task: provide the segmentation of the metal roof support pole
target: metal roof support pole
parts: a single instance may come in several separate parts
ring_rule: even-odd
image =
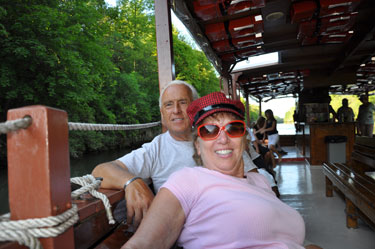
[[[168,0],[155,0],[155,20],[156,32],[157,52],[158,64],[159,86],[159,93],[167,83],[175,79],[175,74],[173,52],[173,41],[172,34],[171,15],[170,8]]]
[[[261,97],[258,98],[259,104],[259,117],[262,116],[262,101]]]
[[[246,104],[245,109],[246,107],[246,122],[248,127],[252,126],[251,125],[250,113],[249,98],[249,94],[246,90],[245,92],[245,96]]]
[[[224,95],[229,96],[229,89],[228,85],[229,87],[229,82],[227,78],[223,76],[222,77],[222,84],[223,88],[222,91],[226,94]]]
[[[7,133],[8,167],[9,203],[11,214],[11,219],[15,220],[33,218],[40,218],[59,215],[71,207],[70,167],[69,158],[68,135],[68,120],[67,113],[64,111],[43,106],[32,106],[9,110],[7,120],[11,120],[20,119],[29,116],[33,119],[29,128]],[[40,240],[44,249],[74,249],[74,240],[73,227],[57,237],[41,239]]]
[[[234,73],[230,74],[232,78],[232,99],[235,100],[240,100],[240,96],[237,93],[237,83],[238,77],[243,73],[241,72],[239,73]]]

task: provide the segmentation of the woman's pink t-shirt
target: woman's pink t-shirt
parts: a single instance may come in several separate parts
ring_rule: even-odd
[[[219,172],[199,167],[185,168],[174,173],[162,187],[166,188],[172,192],[179,201],[184,211],[186,220],[180,236],[177,243],[185,249],[194,248],[213,248],[217,249],[246,248],[299,249],[304,241],[305,231],[304,221],[299,213],[278,199],[274,194],[264,176],[257,173],[247,173],[247,179],[242,179],[226,175]]]

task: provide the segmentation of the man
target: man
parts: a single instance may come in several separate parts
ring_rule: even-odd
[[[332,122],[335,122],[337,118],[337,114],[331,105],[331,103],[330,105],[332,99],[331,96],[328,96],[328,115],[331,114],[332,114]]]
[[[348,99],[344,98],[343,100],[342,98],[342,106],[338,109],[337,113],[338,121],[341,122],[353,122],[354,120],[354,113],[351,107],[348,106]]]
[[[373,113],[375,110],[375,106],[374,104],[369,102],[368,97],[368,95],[363,95],[359,98],[362,103],[359,108],[357,120],[361,136],[367,136],[372,137],[373,135],[373,125],[374,127]]]
[[[103,177],[102,188],[120,189],[125,188],[125,195],[127,211],[127,224],[133,223],[136,228],[145,215],[154,197],[153,193],[147,185],[140,178],[146,179],[151,178],[153,183],[154,189],[157,193],[162,184],[168,179],[169,175],[177,170],[187,166],[194,167],[195,163],[192,157],[194,153],[193,145],[191,139],[191,128],[189,119],[186,112],[188,105],[194,100],[198,98],[196,90],[190,85],[183,81],[176,80],[167,84],[161,91],[159,102],[162,123],[168,130],[168,131],[155,137],[150,143],[146,143],[140,148],[114,161],[101,164],[95,167],[92,173],[95,177]],[[246,171],[256,168],[246,153],[244,153],[244,160]]]

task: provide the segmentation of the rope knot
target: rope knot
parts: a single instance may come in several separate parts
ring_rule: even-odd
[[[97,190],[100,186],[101,182],[102,181],[95,178],[95,177],[89,174],[84,176],[71,178],[71,182],[79,185],[82,186],[81,188],[74,191],[73,191],[71,195],[73,199],[75,199],[87,192],[88,192],[93,196],[102,200],[106,211],[107,217],[109,221],[109,224],[115,224],[115,220],[113,218],[111,210],[111,205],[109,202],[108,198],[104,194],[97,191]]]

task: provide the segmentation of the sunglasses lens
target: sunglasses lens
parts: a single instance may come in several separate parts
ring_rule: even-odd
[[[198,132],[199,132],[199,136],[203,139],[212,139],[216,137],[220,130],[220,128],[218,126],[214,125],[202,125],[201,127],[200,125]]]
[[[239,137],[243,136],[245,132],[245,128],[243,123],[241,122],[235,121],[230,123],[225,126],[225,131],[226,129],[227,134],[233,137]]]

